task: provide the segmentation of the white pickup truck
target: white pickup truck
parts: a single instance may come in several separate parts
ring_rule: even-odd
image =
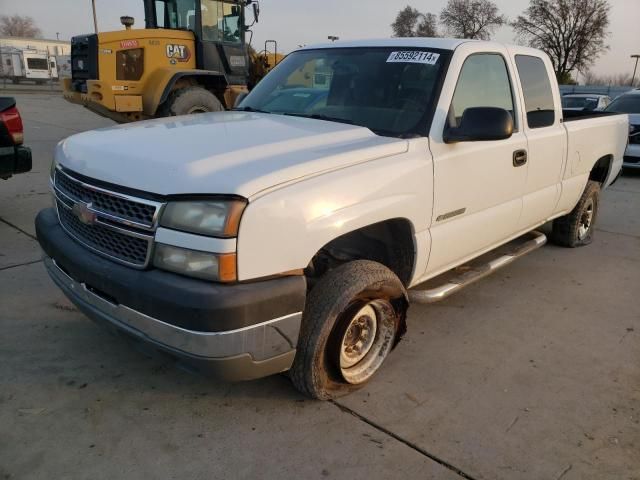
[[[82,133],[63,140],[57,147],[50,177],[57,207],[40,211],[35,224],[49,274],[60,288],[88,316],[177,359],[183,365],[234,380],[251,379],[289,370],[296,388],[313,398],[327,399],[359,388],[374,375],[406,330],[405,319],[410,300],[432,303],[545,242],[545,235],[530,232],[553,219],[552,241],[570,248],[591,243],[601,192],[619,175],[628,134],[628,116],[604,113],[564,114],[550,59],[541,51],[489,42],[442,39],[385,39],[309,47],[293,52],[240,103],[235,111],[167,118]],[[510,253],[452,278],[449,271],[526,234],[532,236]],[[433,278],[437,284],[426,290],[412,289]]]

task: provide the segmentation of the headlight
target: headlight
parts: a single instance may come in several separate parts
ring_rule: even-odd
[[[216,254],[209,252],[198,251],[157,243],[154,256],[154,265],[159,268],[188,276],[209,280],[224,282],[231,282],[236,280],[236,254]]]
[[[160,224],[165,227],[197,234],[219,237],[232,237],[237,236],[241,216],[246,204],[244,201],[230,200],[221,200],[217,201],[178,201],[168,203],[162,215]]]

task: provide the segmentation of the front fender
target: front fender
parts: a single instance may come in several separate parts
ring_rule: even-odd
[[[405,217],[412,225],[414,232],[422,232],[429,227],[432,209],[432,164],[426,139],[416,139],[406,153],[371,161],[303,180],[268,193],[250,202],[242,217],[238,239],[238,278],[242,281],[275,275],[294,270],[304,269],[319,250],[335,238],[360,228],[386,220]]]

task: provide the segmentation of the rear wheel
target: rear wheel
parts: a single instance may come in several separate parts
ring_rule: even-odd
[[[554,220],[551,240],[555,243],[559,245],[573,248],[590,244],[592,242],[598,210],[600,190],[600,184],[594,181],[589,181],[577,205],[569,214]]]
[[[216,96],[212,93],[204,88],[199,86],[191,86],[178,89],[172,93],[166,102],[162,110],[163,116],[174,116],[201,113],[220,111],[224,110],[223,106]]]
[[[308,396],[322,400],[338,397],[360,388],[370,380],[382,365],[404,331],[404,320],[407,307],[406,292],[399,278],[386,267],[376,262],[357,260],[340,266],[324,275],[309,293],[295,360],[289,375],[297,389]]]

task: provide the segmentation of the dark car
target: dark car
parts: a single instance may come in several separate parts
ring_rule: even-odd
[[[623,167],[628,170],[640,170],[640,89],[634,89],[619,96],[609,105],[605,111],[617,113],[624,113],[628,114],[630,124],[628,145],[624,155]]]
[[[22,145],[24,137],[23,132],[23,123],[14,98],[8,97],[0,97],[0,178],[7,179],[13,175],[30,171],[32,167],[32,156],[30,148],[26,147]]]

